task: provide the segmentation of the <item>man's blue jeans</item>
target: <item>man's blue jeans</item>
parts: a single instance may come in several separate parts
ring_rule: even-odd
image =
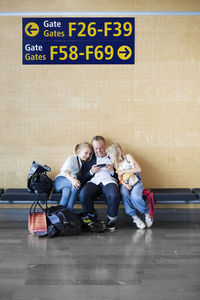
[[[136,216],[136,208],[140,213],[145,214],[149,213],[149,209],[142,197],[143,187],[142,181],[140,181],[131,189],[133,190],[129,190],[121,184],[120,189],[123,205],[124,205],[126,214],[130,215],[131,216]]]
[[[73,188],[72,183],[66,177],[62,176],[59,176],[55,178],[55,180],[54,187],[56,192],[61,192],[62,190],[62,197],[60,203],[60,205],[66,206],[68,209],[72,210],[75,203],[78,197],[79,190]]]
[[[107,202],[108,207],[107,211],[107,215],[112,218],[117,218],[118,211],[120,200],[120,194],[119,189],[117,185],[113,183],[110,183],[104,186],[103,184],[96,185],[96,184],[89,182],[87,182],[80,191],[79,198],[83,208],[83,211],[88,213],[93,214],[95,213],[93,201],[97,195],[101,192],[105,195]]]

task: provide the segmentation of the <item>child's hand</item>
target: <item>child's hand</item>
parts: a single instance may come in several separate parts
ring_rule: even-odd
[[[122,184],[129,190],[133,189],[132,188],[132,186],[124,182],[124,180],[122,180]]]
[[[127,171],[121,170],[123,171],[118,171],[118,175],[121,176]]]
[[[77,179],[75,177],[72,181],[72,186],[76,189],[78,190],[81,186],[81,182]]]

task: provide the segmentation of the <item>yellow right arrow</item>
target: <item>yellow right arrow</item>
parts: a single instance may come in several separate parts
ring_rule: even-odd
[[[130,58],[132,54],[132,49],[128,46],[124,45],[119,48],[117,54],[118,52],[118,57],[123,60],[126,60]]]

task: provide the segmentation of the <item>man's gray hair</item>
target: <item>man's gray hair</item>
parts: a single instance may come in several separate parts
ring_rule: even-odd
[[[106,145],[106,142],[104,138],[105,137],[99,136],[94,136],[92,140],[92,144],[94,141],[103,141]]]

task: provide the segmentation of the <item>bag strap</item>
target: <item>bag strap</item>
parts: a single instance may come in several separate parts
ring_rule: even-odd
[[[125,156],[125,160],[130,163],[130,162],[127,157],[127,153]]]
[[[125,159],[132,167],[132,162],[131,164],[130,160],[128,160],[127,155],[126,153],[125,158]]]
[[[47,204],[47,200],[45,200],[46,208],[46,209],[43,208],[39,201],[39,194],[36,193],[36,196],[35,200],[31,206],[29,210],[29,213],[35,213],[37,206],[39,206],[42,211],[43,212],[47,211],[48,207]]]
[[[79,168],[80,169],[81,169],[80,162],[78,157],[77,155],[77,160]]]
[[[77,155],[77,160],[79,168],[79,172],[75,175],[78,177],[76,178],[80,180],[82,176],[82,169],[83,163],[81,166],[80,163],[79,158]]]

